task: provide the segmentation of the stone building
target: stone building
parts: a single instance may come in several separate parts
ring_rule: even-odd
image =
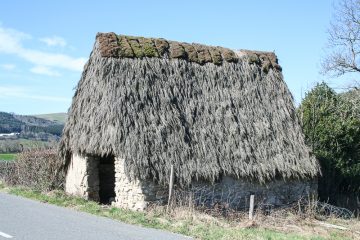
[[[120,207],[142,210],[150,203],[156,201],[165,202],[171,165],[174,167],[175,188],[190,190],[201,188],[204,193],[212,193],[205,201],[210,201],[224,194],[225,188],[233,206],[237,205],[251,193],[261,196],[262,201],[276,205],[294,201],[316,190],[315,179],[319,170],[318,164],[307,148],[296,115],[292,97],[283,79],[276,55],[270,52],[241,50],[235,51],[225,48],[178,42],[162,39],[124,36],[111,33],[99,33],[74,95],[60,145],[60,153],[64,159],[67,171],[65,192],[105,203],[111,202]]]

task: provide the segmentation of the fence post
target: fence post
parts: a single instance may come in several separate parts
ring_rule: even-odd
[[[174,167],[172,163],[171,165],[170,175],[169,184],[169,194],[168,199],[167,212],[168,212],[170,207],[173,191],[174,175]]]
[[[254,205],[254,195],[250,195],[250,199],[249,214],[249,219],[251,220],[253,219]]]

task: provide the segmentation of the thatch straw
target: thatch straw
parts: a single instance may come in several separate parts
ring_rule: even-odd
[[[121,56],[104,56],[100,48],[101,43],[99,34],[95,45],[77,88],[63,133],[60,149],[61,155],[68,161],[71,153],[102,155],[113,155],[124,158],[129,176],[142,179],[151,178],[160,183],[166,183],[169,178],[170,166],[174,165],[176,180],[180,185],[187,185],[194,179],[202,179],[214,181],[224,174],[240,178],[256,179],[261,182],[277,178],[303,178],[316,176],[319,169],[317,161],[310,154],[306,145],[296,116],[292,97],[283,79],[279,68],[273,65],[264,70],[263,59],[257,60],[251,53],[259,57],[264,56],[256,52],[244,52],[235,54],[237,61],[222,61],[220,65],[209,62],[201,64],[180,58],[170,58],[166,53],[172,46],[166,48],[166,41],[162,41],[163,53],[153,57]],[[205,51],[203,46],[195,45],[196,51]],[[154,40],[157,47],[162,44]],[[185,49],[192,48],[187,45]]]

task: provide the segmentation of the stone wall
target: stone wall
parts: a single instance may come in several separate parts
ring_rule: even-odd
[[[232,208],[237,209],[247,208],[249,196],[255,194],[257,204],[266,204],[276,206],[280,206],[286,204],[295,202],[301,198],[317,194],[317,181],[301,181],[297,180],[287,181],[280,180],[264,184],[255,183],[244,180],[239,180],[229,177],[224,177],[222,180],[212,185],[206,182],[198,181],[194,182],[188,189],[180,189],[175,187],[175,197],[181,200],[188,199],[190,195],[196,205],[200,205],[208,207],[212,207],[217,203],[225,204]],[[131,181],[126,177],[123,159],[115,158],[115,186],[115,190],[116,196],[114,206],[136,210],[144,210],[151,203],[167,203],[168,191],[167,187],[161,187],[150,181]]]
[[[225,204],[234,209],[240,209],[247,208],[250,195],[254,194],[256,203],[259,204],[266,204],[275,206],[279,206],[295,202],[301,198],[307,198],[308,196],[317,195],[317,181],[313,180],[287,180],[289,181],[279,180],[264,184],[260,184],[255,182],[250,182],[246,180],[239,180],[229,177],[224,177],[221,181],[212,185],[200,181],[193,183],[190,190],[184,191],[188,195],[191,191],[195,204],[210,207],[217,203]]]
[[[131,209],[134,210],[145,210],[149,203],[153,202],[157,202],[164,203],[167,199],[167,190],[159,186],[151,181],[141,181],[137,180],[131,181],[126,177],[124,163],[124,159],[119,158],[115,158],[115,193],[116,195],[114,205],[118,207]]]
[[[317,194],[317,181],[313,180],[296,180],[288,181],[278,180],[265,184],[261,184],[244,180],[239,180],[229,177],[224,177],[222,180],[212,185],[207,182],[201,181],[195,181],[188,189],[181,189],[174,186],[175,190],[174,196],[178,199],[183,200],[191,197],[195,204],[208,207],[212,207],[218,203],[224,204],[235,209],[242,209],[248,207],[248,199],[251,194],[255,194],[256,203],[267,204],[275,206],[279,206],[294,202],[303,197],[307,197],[311,195]],[[166,204],[168,196],[168,188],[160,186],[151,181],[142,181],[136,180],[130,181],[125,173],[124,159],[119,158],[115,158],[115,201],[111,203],[115,206],[135,210],[145,210],[150,203],[155,203]],[[67,193],[79,196],[88,199],[99,201],[99,165],[99,158],[86,156],[73,155],[67,172],[65,189]]]
[[[90,200],[99,201],[99,177],[98,168],[99,162],[92,157],[88,156],[81,156],[74,153],[71,158],[70,163],[67,170],[66,178],[65,191],[70,194],[85,198]]]

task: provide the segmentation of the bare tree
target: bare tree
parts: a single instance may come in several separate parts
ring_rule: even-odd
[[[336,13],[334,16],[329,29],[328,50],[327,56],[322,60],[322,73],[337,77],[348,73],[355,72],[360,73],[360,0],[340,0],[340,2],[336,8]]]

